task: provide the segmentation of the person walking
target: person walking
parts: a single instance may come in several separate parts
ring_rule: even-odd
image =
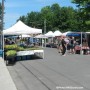
[[[62,51],[61,39],[61,37],[59,37],[58,40],[58,53],[61,53]]]
[[[66,50],[66,43],[63,36],[62,37],[61,43],[62,45],[62,56],[65,56]]]
[[[71,37],[70,42],[70,51],[73,55],[75,52],[75,45],[76,41],[75,43],[74,37]]]

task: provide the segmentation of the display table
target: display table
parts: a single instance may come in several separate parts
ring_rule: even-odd
[[[35,55],[41,58],[44,58],[44,50],[32,50],[28,51],[19,51],[17,52],[17,56],[26,56],[31,55]]]
[[[81,49],[83,52],[83,54],[89,54],[87,52],[90,48],[87,46],[83,46],[81,47],[80,45],[76,45],[75,48],[75,50],[76,54],[80,54]]]
[[[41,58],[44,58],[44,50],[33,50],[35,55]]]
[[[21,56],[28,55],[34,55],[34,51],[32,50],[28,51],[19,51],[17,52],[17,56]]]
[[[80,45],[76,45],[75,48],[75,52],[77,50],[81,50],[81,46]]]
[[[84,49],[88,50],[89,48],[90,47],[83,46],[82,49]]]
[[[76,45],[75,48],[75,54],[80,54],[81,48],[79,45]]]

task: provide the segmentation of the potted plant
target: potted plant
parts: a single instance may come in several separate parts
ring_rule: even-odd
[[[16,50],[8,50],[6,53],[6,65],[9,63],[14,63],[15,62],[15,58],[17,53]]]
[[[9,50],[6,52],[6,56],[9,57],[15,57],[16,55],[16,50]]]
[[[13,45],[5,45],[4,47],[5,51],[10,50],[16,50],[18,46],[15,44],[11,44]]]

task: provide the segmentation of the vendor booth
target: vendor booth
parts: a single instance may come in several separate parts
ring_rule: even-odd
[[[87,37],[87,36],[86,32],[70,32],[66,34],[66,36],[71,37],[75,37],[76,41],[77,42],[75,46],[75,50],[76,54],[88,54],[89,48]]]
[[[11,41],[12,43],[12,37],[11,39],[5,38],[3,39],[9,40],[10,43],[8,44],[3,45],[5,46],[4,52],[5,51],[4,53],[7,53],[3,55],[5,55],[6,63],[7,64],[10,57],[12,56],[13,59],[17,57],[18,56],[23,56],[32,55],[31,52],[31,51],[35,52],[32,54],[40,57],[43,58],[44,58],[44,50],[41,48],[33,46],[33,47],[27,44],[27,46],[26,43],[29,43],[27,42],[26,42],[25,41],[25,45],[22,46],[16,43],[12,44]],[[26,25],[21,21],[18,21],[16,24],[9,28],[5,30],[3,30],[3,36],[8,35],[8,36],[13,35],[18,35],[18,38],[15,40],[18,42],[22,42],[23,43],[26,39],[35,36],[33,35],[41,34],[42,33],[42,29],[33,28]],[[21,36],[22,38],[20,38],[20,34]],[[23,37],[25,39],[22,39]],[[24,52],[26,53],[23,53]]]

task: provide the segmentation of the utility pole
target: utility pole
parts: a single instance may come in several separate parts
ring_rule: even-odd
[[[2,9],[1,22],[1,48],[3,52],[3,59],[4,57],[4,37],[3,33],[4,25],[4,0],[2,0]]]
[[[44,21],[44,34],[46,34],[46,18]]]
[[[3,23],[4,19],[4,0],[2,0],[2,31],[3,29],[4,24],[3,26],[4,21]]]
[[[81,48],[80,53],[82,56],[82,33],[83,35],[82,28],[82,21],[81,12],[80,3],[79,5],[79,9],[78,7],[79,11],[79,20],[80,26],[79,24],[80,29],[79,27],[80,30],[81,36]]]
[[[44,21],[44,34],[46,34],[46,18]],[[45,48],[46,46],[46,37],[45,39]]]

